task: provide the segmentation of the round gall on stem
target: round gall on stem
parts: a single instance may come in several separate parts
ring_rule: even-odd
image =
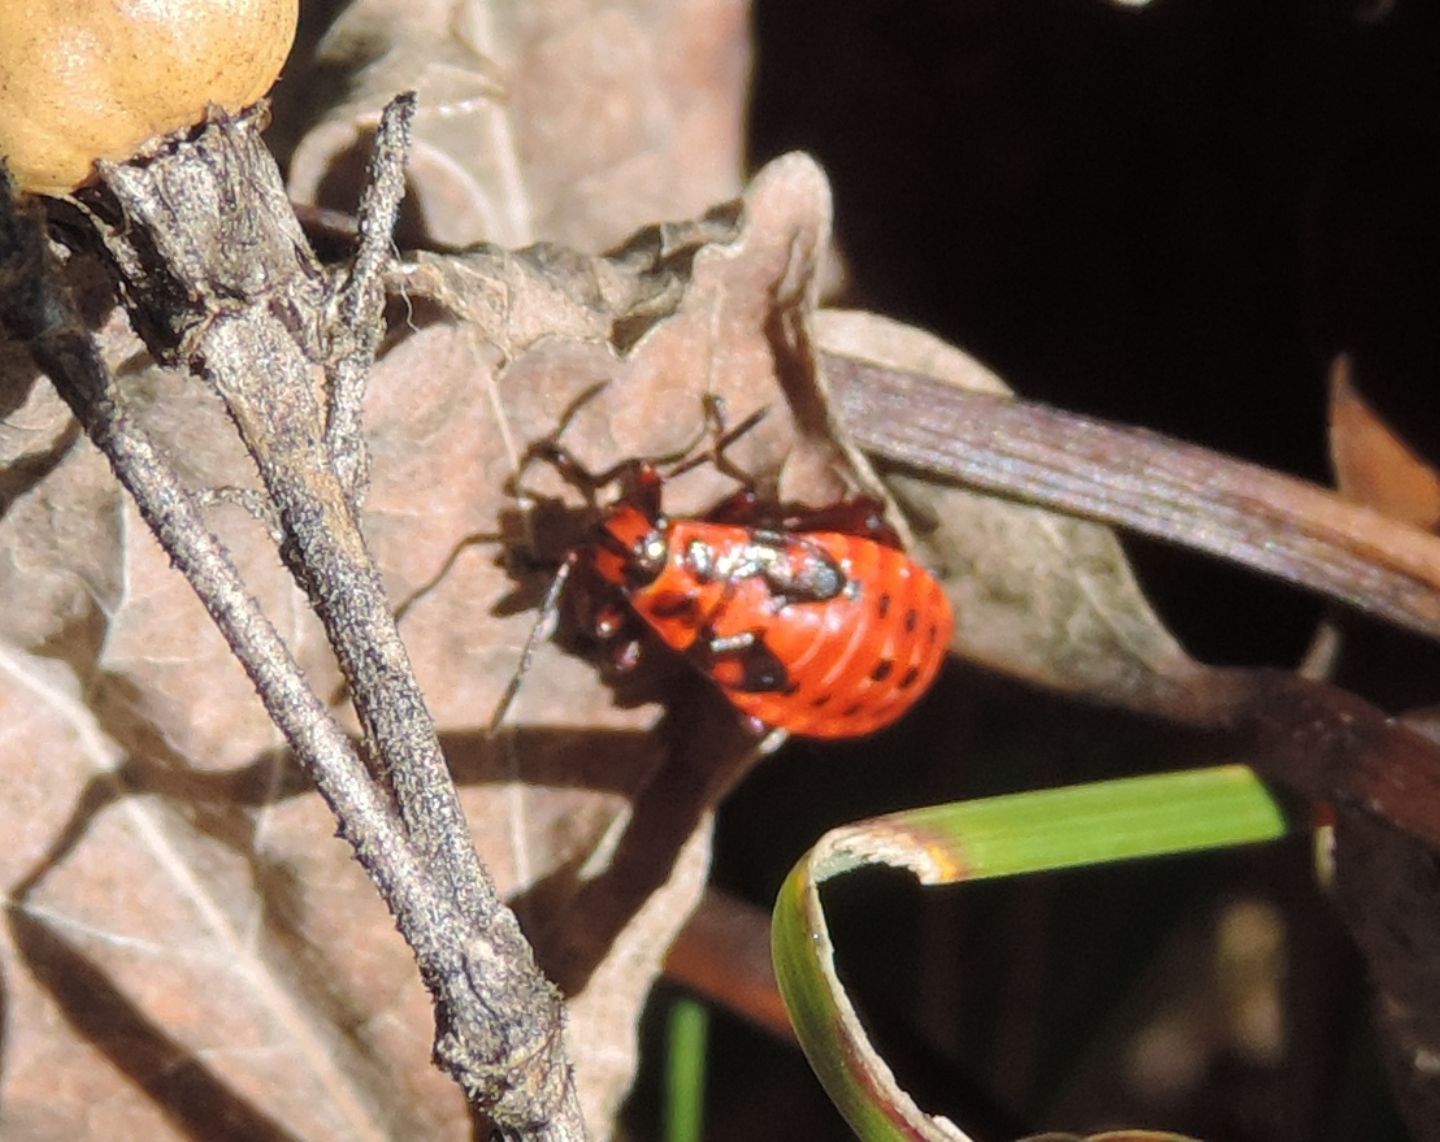
[[[124,161],[147,140],[201,121],[211,103],[233,112],[257,102],[273,84],[292,46],[299,0],[0,0],[0,152],[21,192],[64,195],[92,177],[96,160]]]

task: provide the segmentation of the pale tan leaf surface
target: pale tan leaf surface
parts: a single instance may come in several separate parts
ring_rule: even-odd
[[[144,746],[150,735],[159,735],[161,747],[197,769],[229,770],[280,744],[280,736],[250,692],[248,681],[197,599],[193,597],[132,507],[127,506],[121,518],[119,557],[124,589],[111,616],[97,665],[104,674],[97,703],[110,725],[134,726],[139,737],[124,743],[141,757],[154,752]],[[253,467],[240,449],[221,407],[199,384],[174,374],[151,370],[126,378],[139,418],[179,461],[180,474],[195,488],[224,489],[254,485]],[[339,678],[316,621],[305,609],[304,599],[280,564],[264,525],[235,504],[214,503],[207,514],[213,526],[225,537],[251,591],[264,606],[321,693],[334,688]]]
[[[322,63],[347,70],[362,66],[345,101],[306,137],[292,163],[292,190],[301,203],[325,202],[325,181],[373,123],[380,106],[399,89],[416,89],[422,99],[412,166],[417,210],[433,242],[460,247],[481,240],[519,247],[541,238],[588,251],[600,251],[654,220],[692,216],[735,193],[749,63],[748,7],[737,0],[696,0],[660,5],[633,0],[618,4],[554,2],[496,6],[472,0],[445,0],[417,5],[365,0],[349,7],[320,46]]]
[[[329,863],[352,885],[345,901],[361,919],[357,932],[385,932],[382,910],[312,798],[277,805],[270,840],[261,842],[242,804],[220,814],[172,792],[145,793],[130,788],[132,773],[83,702],[72,675],[58,662],[7,651],[2,663],[9,772],[4,873],[11,888],[7,957],[7,1120],[25,1137],[169,1137],[186,1124],[202,1132],[223,1120],[262,1138],[281,1123],[301,1137],[387,1137],[392,1126],[422,1128],[427,1103],[398,1100],[387,1108],[376,1099],[379,1055],[366,1027],[348,1026],[330,1004],[347,994],[341,980],[297,959],[286,949],[284,912],[301,909],[290,921],[303,927],[305,890],[324,886],[332,908],[336,876],[315,876]],[[366,970],[356,982],[372,994],[375,1014],[392,1014],[411,993]],[[301,862],[287,861],[283,818],[306,811]],[[445,1096],[443,1082],[427,1094]]]
[[[115,489],[107,467],[87,442],[75,438],[47,383],[34,384],[19,367],[6,372],[7,391],[25,402],[5,425],[15,455],[48,460],[9,469],[35,481],[17,489],[0,529],[8,601],[0,691],[7,731],[4,872],[11,902],[6,1116],[25,1137],[166,1136],[165,1104],[210,1094],[244,1120],[250,1094],[305,1132],[381,1136],[375,1109],[334,1060],[330,1035],[262,952],[264,908],[245,837],[253,826],[242,804],[226,820],[195,808],[184,782],[249,761],[276,740],[247,683],[198,604]],[[186,475],[214,479],[237,455],[216,445],[228,435],[193,387],[148,371],[133,375],[137,412],[177,449]],[[104,335],[117,364],[135,347],[114,327]],[[174,1098],[137,1098],[136,1084],[169,1089]],[[204,1058],[189,1079],[169,1077]]]
[[[130,508],[113,493],[105,465],[83,439],[37,484],[19,497],[4,521],[7,563],[38,600],[17,589],[3,672],[8,730],[5,871],[12,907],[6,988],[13,997],[7,1099],[40,1136],[166,1137],[166,1115],[200,1129],[231,1118],[262,1134],[281,1125],[301,1137],[371,1137],[448,1132],[465,1117],[459,1096],[427,1064],[430,1016],[409,955],[322,806],[311,794],[296,798],[295,776],[251,688],[198,603]],[[197,487],[244,483],[248,469],[218,408],[197,385],[148,369],[127,377],[138,417],[168,448]],[[248,578],[319,685],[333,687],[334,670],[259,524],[232,506],[216,506],[213,513]]]
[[[0,592],[6,603],[0,611],[0,629],[6,642],[21,647],[47,646],[63,657],[73,651],[78,662],[94,656],[100,632],[100,614],[113,608],[122,586],[113,552],[121,519],[121,496],[102,457],[92,449],[73,447],[80,431],[50,385],[37,378],[27,356],[13,349],[0,357],[0,398],[6,413],[0,423],[0,458],[5,470],[4,515],[0,522]]]

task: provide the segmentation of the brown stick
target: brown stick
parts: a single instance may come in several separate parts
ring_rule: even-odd
[[[961,483],[1129,529],[1225,558],[1318,592],[1426,636],[1440,639],[1440,540],[1306,482],[1141,429],[1115,425],[1030,402],[960,389],[934,378],[827,353],[822,360],[842,422],[861,447],[891,461]]]

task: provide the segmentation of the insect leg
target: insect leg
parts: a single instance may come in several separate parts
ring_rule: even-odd
[[[799,532],[833,531],[872,540],[886,546],[898,549],[900,545],[898,534],[884,519],[885,504],[874,497],[861,495],[841,501],[828,507],[799,511],[785,517],[781,524],[785,530]]]
[[[765,642],[763,630],[752,630],[721,637],[707,631],[693,644],[692,654],[697,664],[724,688],[745,693],[788,692],[792,686],[789,671]]]
[[[713,444],[705,451],[685,459],[665,473],[667,480],[708,462],[718,471],[730,477],[747,490],[753,490],[757,481],[753,474],[741,468],[726,456],[726,451],[731,444],[751,431],[768,413],[768,406],[763,406],[748,416],[736,427],[727,431],[725,424],[725,402],[721,396],[706,393],[704,400],[706,430],[713,435]]]
[[[488,731],[492,737],[498,732],[518,692],[519,687],[532,662],[539,644],[551,635],[559,608],[559,602],[579,557],[573,553],[558,568],[537,610],[537,615],[529,633],[518,664],[490,720]]]

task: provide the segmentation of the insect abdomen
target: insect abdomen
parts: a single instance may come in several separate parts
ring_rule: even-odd
[[[928,689],[944,660],[953,624],[951,607],[939,584],[926,570],[898,550],[865,538],[830,532],[801,533],[774,538],[738,526],[676,523],[670,538],[671,558],[657,581],[630,595],[632,606],[663,639],[709,673],[738,709],[766,725],[810,737],[841,738],[865,735],[896,720]],[[707,545],[697,559],[695,543]]]

